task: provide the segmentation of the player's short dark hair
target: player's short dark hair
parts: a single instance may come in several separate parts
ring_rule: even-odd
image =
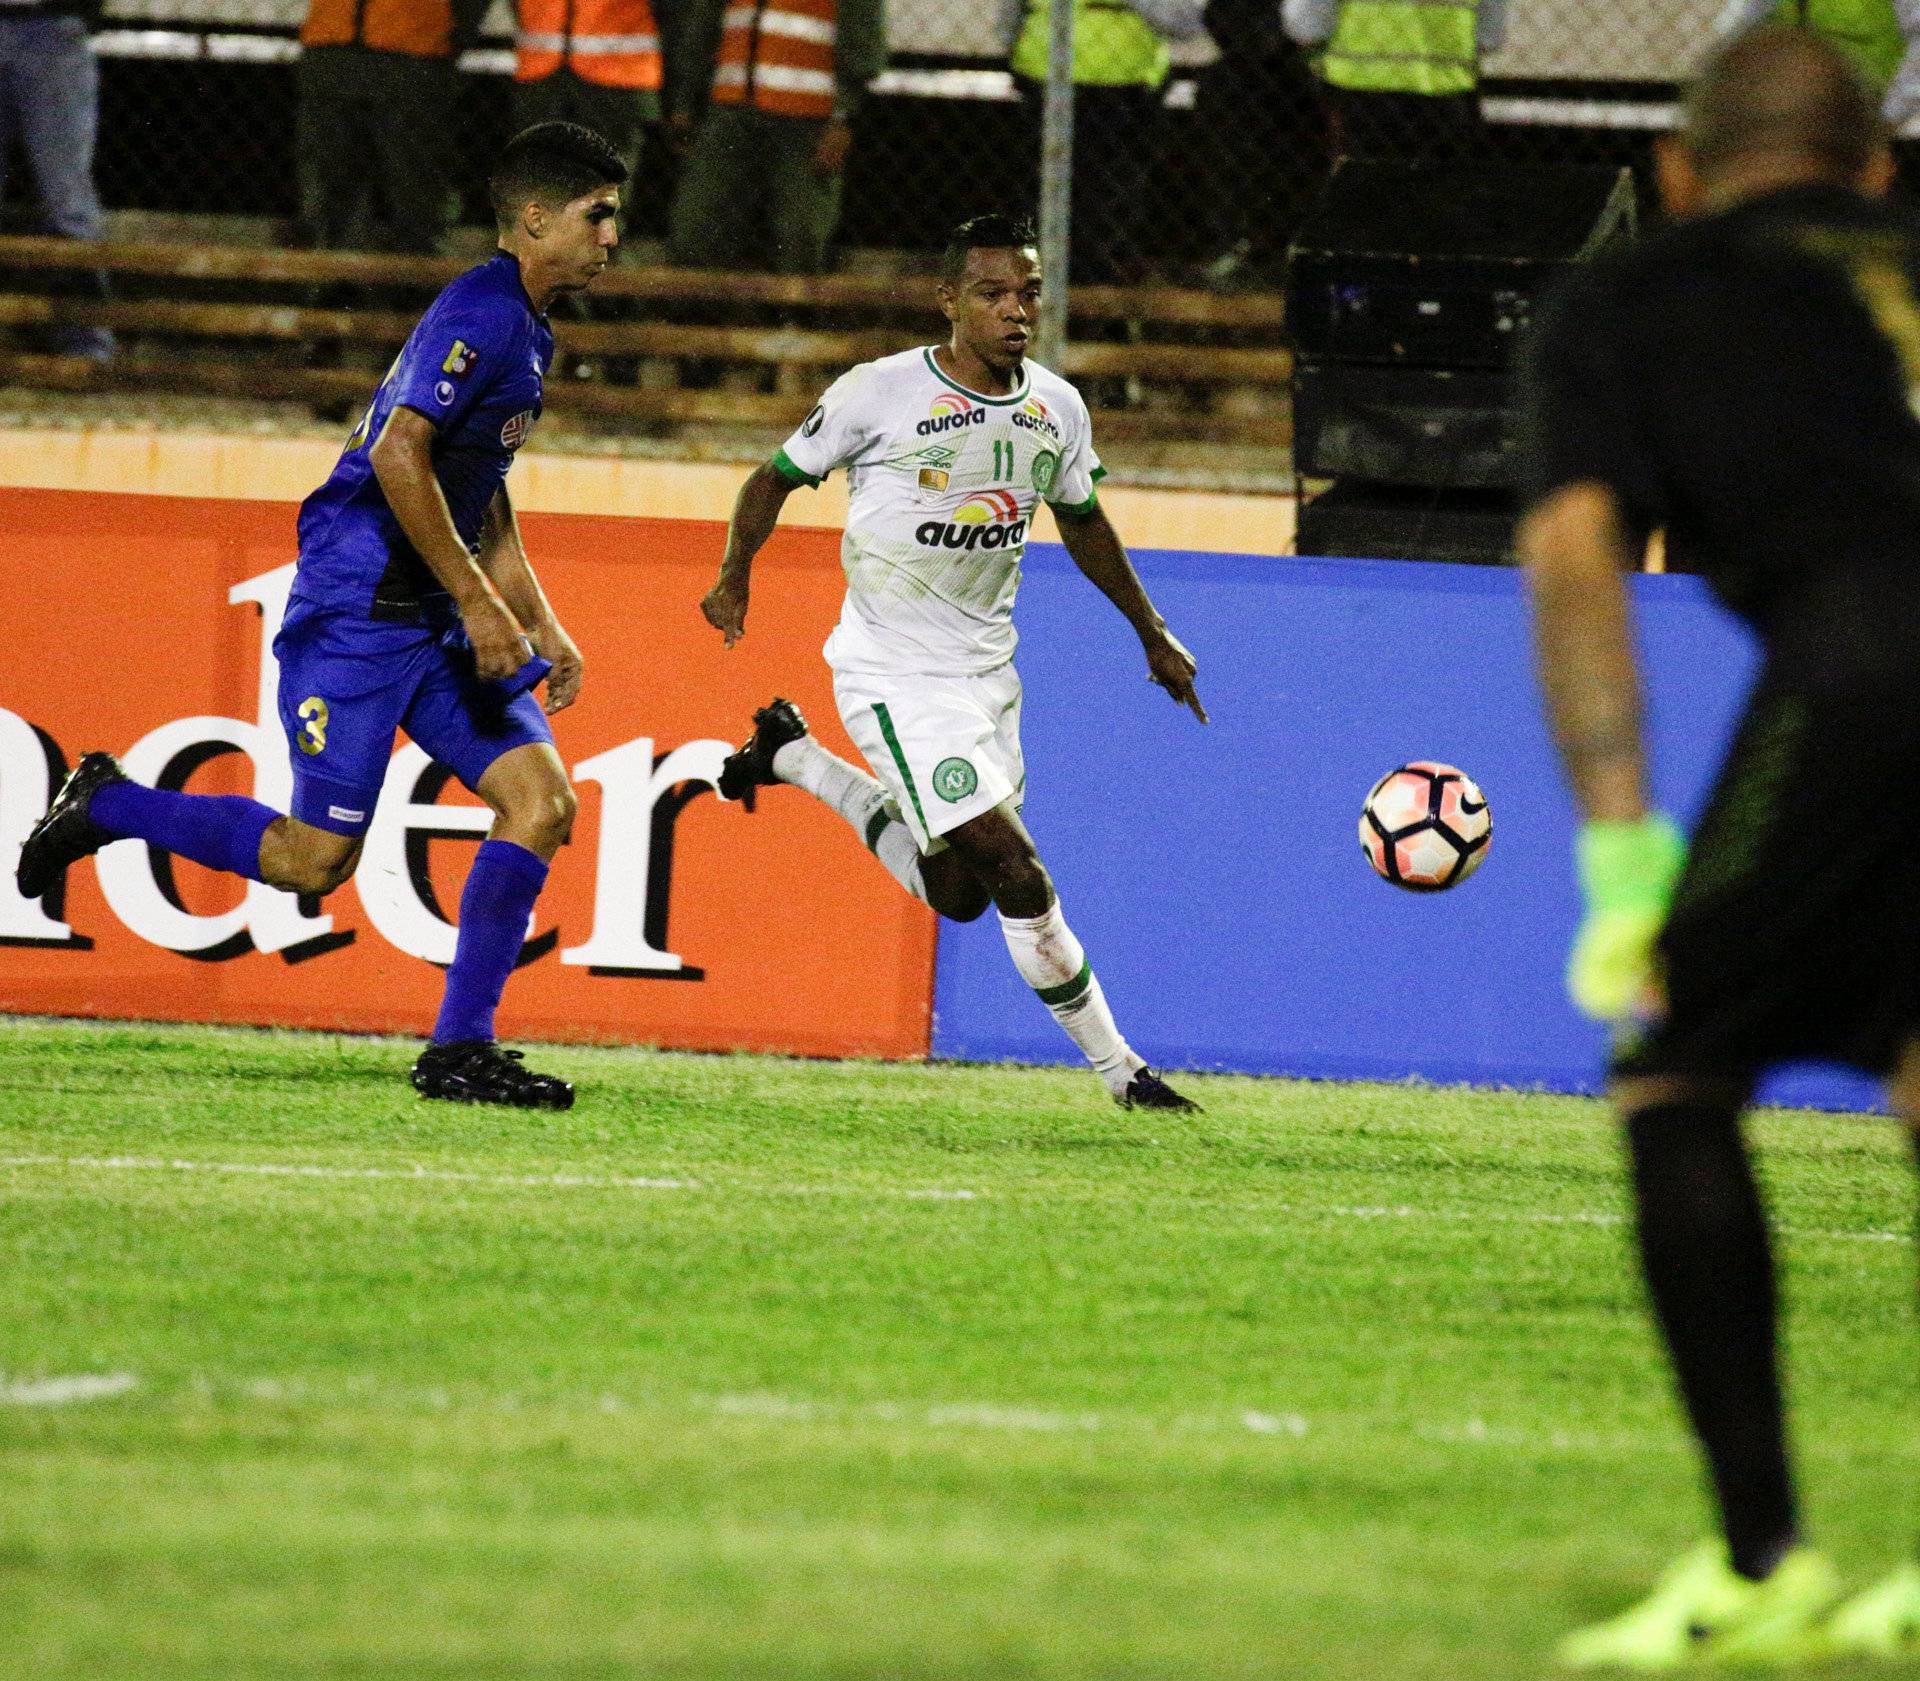
[[[556,121],[537,124],[521,131],[508,142],[491,171],[487,187],[497,223],[504,228],[510,226],[530,201],[552,207],[562,206],[608,185],[624,185],[628,175],[626,164],[616,149],[598,132],[577,124]]]
[[[942,281],[950,286],[958,283],[964,274],[968,252],[978,249],[1017,249],[1034,246],[1037,238],[1032,222],[1028,217],[996,212],[976,216],[958,225],[949,235],[943,249],[940,274]]]
[[[1731,164],[1759,157],[1791,157],[1807,160],[1838,180],[1852,180],[1866,168],[1884,137],[1875,100],[1851,62],[1831,43],[1804,28],[1767,24],[1746,32],[1712,58],[1688,92],[1683,106],[1682,137],[1704,173],[1711,174]]]

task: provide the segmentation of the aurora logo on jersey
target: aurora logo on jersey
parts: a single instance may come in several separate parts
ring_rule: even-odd
[[[1046,405],[1039,398],[1031,398],[1010,416],[1011,423],[1017,427],[1040,433],[1057,443],[1062,437],[1061,429],[1052,417]]]
[[[986,409],[975,405],[959,393],[945,392],[935,397],[930,407],[929,418],[917,424],[916,433],[921,436],[930,436],[966,427],[985,423],[988,417]]]
[[[948,521],[926,521],[915,529],[916,541],[926,547],[959,550],[993,550],[1022,544],[1028,526],[1012,493],[1002,490],[987,490],[963,503]]]

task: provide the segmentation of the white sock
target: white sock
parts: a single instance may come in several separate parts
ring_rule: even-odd
[[[876,780],[820,746],[810,735],[782,745],[773,755],[772,768],[780,780],[812,794],[841,816],[900,884],[923,903],[927,897],[919,849],[911,831],[890,807],[884,789]]]
[[[1057,900],[1041,917],[1024,919],[1000,915],[1001,928],[1016,969],[1035,991],[1116,1097],[1124,1093],[1134,1073],[1145,1065],[1121,1036],[1097,979],[1092,973],[1080,943],[1065,922]]]

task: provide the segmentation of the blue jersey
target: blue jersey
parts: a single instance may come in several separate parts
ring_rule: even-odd
[[[431,305],[406,342],[326,482],[303,502],[298,521],[299,561],[290,608],[295,615],[344,610],[362,618],[417,622],[448,606],[446,593],[402,531],[373,472],[368,454],[397,405],[416,410],[435,424],[432,464],[460,538],[476,553],[484,517],[542,409],[543,378],[553,355],[553,332],[526,295],[516,258],[504,251],[454,280]]]

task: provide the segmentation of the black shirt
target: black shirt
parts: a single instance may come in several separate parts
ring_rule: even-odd
[[[1577,272],[1545,310],[1525,358],[1525,501],[1535,503],[1566,484],[1597,480],[1613,489],[1638,533],[1665,526],[1673,564],[1705,574],[1720,597],[1755,625],[1779,655],[1788,648],[1830,664],[1920,670],[1920,228],[1903,214],[1840,187],[1817,185],[1785,189],[1708,217],[1676,225]]]

